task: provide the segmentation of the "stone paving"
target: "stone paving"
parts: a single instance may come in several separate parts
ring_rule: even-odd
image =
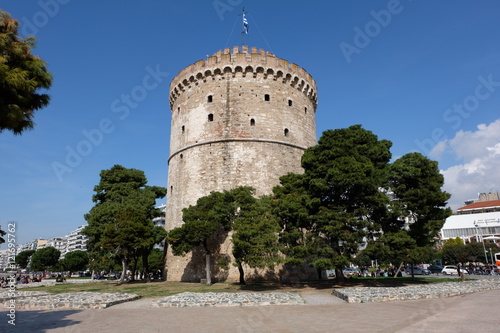
[[[186,292],[166,297],[153,301],[153,307],[223,307],[246,306],[284,305],[282,304],[290,305],[305,304],[303,299],[298,293],[284,292],[274,292],[270,293],[248,292],[224,293],[215,293],[211,292],[205,293],[198,293]]]
[[[290,305],[350,303],[363,303],[436,298],[456,296],[487,290],[500,289],[500,279],[487,279],[461,282],[451,282],[399,287],[361,287],[336,289],[330,294],[324,293],[311,295],[287,292],[260,293],[256,292],[218,293],[182,293],[157,299],[143,299],[131,303],[141,297],[134,294],[84,292],[57,294],[52,294],[44,292],[21,290],[15,290],[15,296],[11,298],[10,289],[0,290],[0,308],[7,308],[14,298],[17,310],[87,309],[103,309],[118,304],[124,308],[155,308],[176,307],[180,308],[193,307],[244,307],[270,305]]]
[[[398,287],[372,287],[368,288],[364,287],[348,288],[337,289],[333,291],[333,294],[349,303],[385,302],[386,301],[406,300],[427,298],[436,298],[457,296],[475,292],[497,289],[500,289],[500,280],[475,280],[460,282],[453,282],[437,283],[425,285],[418,285]]]
[[[0,294],[0,301],[5,309],[14,301],[16,310],[42,310],[65,309],[103,309],[113,305],[138,299],[141,297],[135,294],[117,293],[105,293],[87,292],[69,293],[53,294],[42,292],[32,292],[16,291],[13,298],[5,291]]]

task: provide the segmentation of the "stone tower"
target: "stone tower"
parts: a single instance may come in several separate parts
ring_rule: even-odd
[[[279,177],[289,172],[302,173],[301,157],[305,149],[316,144],[315,114],[317,103],[317,91],[315,81],[305,70],[264,50],[243,46],[224,49],[185,68],[172,81],[170,87],[170,105],[172,113],[166,218],[166,230],[182,225],[182,209],[196,203],[197,199],[214,191],[228,190],[240,186],[255,187],[257,196],[271,193],[273,187],[279,184]],[[171,281],[197,281],[204,276],[204,256],[174,257],[169,249],[166,264],[167,279]],[[223,277],[215,275],[215,279],[233,281],[238,279],[237,269],[230,264],[230,268]],[[226,240],[220,253],[230,253],[230,240]]]

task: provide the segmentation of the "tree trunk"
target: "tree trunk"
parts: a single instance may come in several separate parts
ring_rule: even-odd
[[[148,256],[147,254],[143,254],[142,256],[143,266],[144,275],[144,279],[146,282],[150,282],[151,281],[149,273],[149,269]]]
[[[206,281],[207,285],[211,285],[211,270],[210,255],[210,251],[207,244],[206,240],[202,242],[206,253]]]
[[[127,270],[128,262],[127,257],[123,257],[122,260],[122,273],[119,281],[118,284],[122,284],[124,283]]]
[[[405,262],[401,262],[399,266],[399,267],[395,273],[394,277],[397,277],[399,273],[400,272],[402,267],[404,263]]]
[[[319,268],[317,268],[317,279],[320,280],[322,279],[322,270]]]
[[[207,285],[211,285],[211,269],[210,258],[210,254],[206,254],[206,281]]]
[[[335,268],[335,272],[337,281],[340,282],[344,282],[345,280],[342,270],[338,268]]]
[[[134,262],[131,270],[132,272],[132,274],[131,281],[135,281],[135,276],[137,272],[137,264],[138,260],[137,256],[134,260]]]
[[[238,262],[239,279],[241,285],[245,285],[246,284],[244,276],[244,272],[241,262]]]

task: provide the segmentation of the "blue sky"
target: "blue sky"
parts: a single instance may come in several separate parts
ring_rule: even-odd
[[[317,133],[319,137],[323,131],[358,124],[393,143],[393,159],[410,152],[419,151],[437,161],[445,177],[445,189],[453,195],[448,204],[453,208],[460,207],[464,200],[477,197],[478,192],[498,191],[500,187],[500,44],[498,40],[500,3],[492,0],[472,1],[375,0],[359,1],[204,0],[176,1],[145,0],[141,1],[53,0],[27,1],[3,0],[0,7],[20,21],[22,34],[36,35],[38,42],[34,52],[46,61],[54,77],[50,106],[37,112],[35,129],[18,137],[4,131],[0,135],[0,224],[4,227],[10,221],[17,222],[17,239],[19,244],[38,238],[62,236],[86,223],[83,216],[92,206],[93,187],[98,183],[100,171],[116,164],[145,171],[150,185],[166,186],[170,135],[169,83],[181,69],[221,49],[241,44],[241,9],[247,9],[250,28],[245,44],[265,49],[306,69],[316,81],[318,88]]]

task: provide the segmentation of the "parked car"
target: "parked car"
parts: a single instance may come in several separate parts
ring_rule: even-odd
[[[431,271],[418,266],[414,266],[413,269],[413,274],[416,275],[427,275],[431,274]],[[411,267],[406,267],[405,272],[406,274],[411,275],[412,273],[412,267],[410,266]]]
[[[445,266],[444,266],[441,273],[445,275],[449,274],[450,275],[458,275],[457,266],[447,265]],[[461,273],[465,274],[469,274],[468,270],[464,267],[461,267]]]
[[[345,268],[343,271],[343,275],[346,277],[358,276],[359,275],[359,271],[357,269],[353,268]]]
[[[442,266],[432,265],[426,268],[430,271],[432,272],[430,273],[434,273],[438,274],[442,272],[443,268]]]

